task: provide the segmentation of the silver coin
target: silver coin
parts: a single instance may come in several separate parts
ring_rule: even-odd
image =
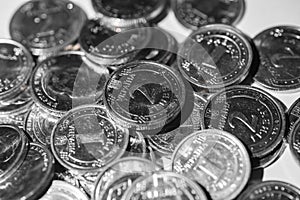
[[[246,149],[240,140],[239,140],[234,136],[229,133],[223,131],[212,129],[208,129],[206,130],[198,131],[184,139],[177,147],[172,158],[172,170],[178,173],[183,174],[196,181],[206,188],[206,189],[214,200],[227,200],[235,198],[243,189],[247,183],[251,172],[251,168],[250,159]]]
[[[93,195],[93,200],[100,200],[104,199],[111,200],[120,200],[127,189],[130,188],[134,180],[141,176],[148,175],[153,172],[158,170],[160,168],[150,161],[141,158],[133,157],[126,157],[128,158],[123,158],[108,165],[98,177]]]
[[[253,53],[250,44],[241,31],[233,27],[226,25],[216,24],[218,25],[208,25],[200,28],[189,36],[180,48],[177,60],[179,68],[185,78],[191,83],[199,88],[212,89],[218,89],[238,83],[245,79],[249,72],[253,57]]]
[[[144,137],[142,133],[138,131],[130,129],[129,130],[129,143],[125,153],[124,152],[123,157],[136,157],[145,158],[147,153],[147,145]]]
[[[78,188],[66,182],[57,180],[53,180],[52,184],[45,195],[41,198],[39,200],[82,200],[89,200],[89,198]]]
[[[13,39],[22,43],[30,49],[34,55],[42,55],[57,52],[73,42],[78,38],[81,28],[87,19],[87,16],[83,10],[71,1],[65,0],[32,0],[23,4],[14,14],[10,23],[10,34]]]
[[[37,144],[31,143],[30,147],[25,159],[15,173],[14,173],[5,181],[0,184],[0,199],[22,199],[26,200],[33,199],[37,199],[46,192],[47,188],[51,183],[54,172],[54,167],[53,169],[54,161],[52,155],[49,150],[42,146]]]
[[[109,163],[121,157],[125,151],[128,144],[128,131],[116,126],[115,125],[108,116],[105,107],[94,105],[88,105],[73,109],[64,115],[55,126],[51,136],[51,149],[55,157],[61,165],[70,170],[84,174],[87,172],[98,171]]]
[[[0,76],[0,99],[5,100],[10,99],[12,96],[15,97],[16,93],[20,93],[30,77],[34,66],[33,58],[29,52],[24,46],[17,42],[9,39],[0,39],[0,59],[1,63],[0,68],[1,73]]]
[[[49,58],[40,63],[35,69],[32,75],[31,83],[33,99],[37,105],[53,113],[62,114],[77,106],[88,104],[93,104],[97,103],[101,100],[104,89],[105,83],[108,79],[109,73],[108,69],[104,67],[86,62],[87,60],[82,52],[65,52]]]
[[[4,181],[12,175],[20,166],[23,162],[27,153],[28,149],[28,141],[23,131],[20,129],[14,126],[8,125],[0,125],[0,182]]]
[[[149,200],[151,199],[156,200],[196,200],[194,199],[201,200],[208,200],[206,195],[199,185],[194,182],[186,177],[176,173],[170,172],[160,171],[162,172],[156,172],[150,175],[141,177],[137,179],[127,191],[126,191],[121,200],[140,200],[138,199]]]

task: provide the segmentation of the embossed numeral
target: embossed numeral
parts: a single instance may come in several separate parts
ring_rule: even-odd
[[[235,124],[234,126],[233,121],[235,119],[239,121],[245,125],[252,133],[254,133],[256,132],[256,128],[258,121],[258,117],[255,115],[251,115],[251,122],[243,113],[239,112],[234,112],[230,114],[229,119],[229,123],[230,127],[235,128]]]

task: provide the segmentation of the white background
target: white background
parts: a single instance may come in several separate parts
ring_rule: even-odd
[[[264,29],[277,25],[300,25],[300,0],[246,0],[246,11],[244,17],[237,26],[241,30],[251,37],[253,37]],[[292,157],[288,146],[278,161],[264,170],[264,180],[278,180],[285,181],[300,187],[300,166]],[[0,0],[0,38],[9,38],[9,21],[16,9],[25,1],[23,0]],[[182,41],[181,35],[187,36],[189,35],[189,31],[179,24],[174,17],[172,12],[158,25],[174,33],[179,33],[175,34],[176,38]],[[275,96],[281,100],[288,108],[300,96],[300,92],[291,94],[287,93],[284,94],[280,93],[270,92]],[[91,5],[90,0],[74,0],[74,2],[82,7],[87,13],[90,18],[95,15]]]

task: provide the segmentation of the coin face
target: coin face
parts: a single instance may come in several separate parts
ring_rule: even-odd
[[[276,181],[266,181],[251,186],[239,196],[238,200],[262,200],[260,199],[269,200],[286,200],[299,199],[300,197],[300,190],[294,186],[290,184],[284,182]]]
[[[98,103],[101,99],[104,89],[105,83],[109,76],[109,72],[107,68],[100,66],[95,66],[90,63],[85,62],[86,59],[82,52],[65,52],[53,57],[48,58],[39,64],[34,71],[31,81],[32,92],[33,98],[37,104],[47,110],[49,110],[55,113],[63,113],[71,109],[80,105]]]
[[[17,42],[12,40],[6,39],[0,39],[0,63],[1,61],[0,70],[1,71],[0,78],[0,99],[7,99],[7,97],[19,92],[21,88],[25,85],[31,74],[34,64],[32,57],[29,52],[24,46]]]
[[[57,52],[76,40],[79,35],[81,29],[87,18],[85,12],[75,4],[66,0],[33,0],[25,3],[16,11],[10,22],[10,34],[13,39],[20,42],[29,48],[34,55],[39,55],[48,54],[52,52]]]
[[[37,144],[31,143],[30,147],[25,159],[15,173],[8,179],[0,184],[0,199],[36,199],[42,195],[50,184],[53,176],[53,168],[54,160],[49,150],[44,147]]]
[[[281,91],[294,90],[299,89],[300,85],[300,78],[299,74],[300,70],[300,43],[299,39],[300,35],[300,27],[284,26],[276,26],[268,29],[260,33],[254,38],[254,42],[258,50],[260,59],[260,63],[258,71],[254,78],[256,82],[267,88],[272,90]]]
[[[179,74],[164,65],[153,62],[141,61],[136,61],[128,64],[119,69],[112,75],[105,88],[104,102],[115,122],[126,127],[133,127],[139,130],[151,130],[161,128],[176,117],[179,113],[185,101],[185,85]]]
[[[294,158],[300,163],[300,120],[297,120],[294,125],[292,131],[291,129],[291,134],[289,140],[290,149]]]
[[[230,26],[217,24],[219,25],[209,25],[202,27],[190,35],[183,44],[180,49],[177,58],[179,68],[183,75],[189,82],[198,87],[208,89],[222,88],[240,82],[245,79],[249,72],[249,69],[252,62],[253,54],[250,44],[240,31]]]
[[[66,182],[57,180],[54,180],[51,185],[47,192],[40,200],[58,200],[56,199],[65,200],[88,200],[89,198],[78,188]]]
[[[148,160],[140,158],[134,157],[126,157],[128,158],[123,158],[108,165],[98,177],[93,195],[93,200],[100,200],[104,199],[111,200],[115,199],[121,200],[122,197],[126,190],[131,187],[132,183],[140,176],[148,175],[153,172],[159,169],[154,163]]]
[[[245,9],[245,0],[176,0],[174,3],[173,9],[176,17],[181,24],[188,28],[195,30],[204,25],[217,23],[224,24],[230,24],[230,25],[238,23],[242,17],[244,13]]]
[[[287,114],[288,120],[288,131],[287,129],[288,133],[286,135],[287,138],[289,138],[292,130],[294,127],[295,123],[300,117],[300,98],[298,99],[292,104],[288,110]]]
[[[157,200],[192,200],[196,199],[203,200],[208,200],[204,192],[196,183],[189,179],[184,176],[171,172],[160,171],[162,172],[156,172],[150,175],[138,178],[133,184],[126,192],[121,200],[134,200],[143,199],[148,200],[152,199]]]
[[[204,186],[214,200],[227,200],[235,198],[240,193],[247,183],[250,176],[251,166],[249,156],[245,147],[237,138],[229,133],[223,131],[211,129],[198,131],[184,139],[177,147],[172,158],[172,170],[178,173],[183,174]]]
[[[70,111],[60,119],[54,128],[51,137],[51,148],[54,155],[61,165],[70,170],[81,172],[87,172],[96,171],[123,155],[128,143],[128,131],[127,131],[116,126],[107,115],[107,111],[104,107],[95,105],[89,105],[76,108]]]
[[[17,170],[24,160],[28,150],[28,141],[23,131],[20,129],[14,126],[8,125],[0,125],[0,182],[4,181],[8,178]]]
[[[224,130],[238,137],[247,147],[250,150],[252,158],[260,158],[269,154],[283,140],[285,129],[285,117],[284,112],[280,104],[274,100],[272,96],[261,90],[250,86],[232,86],[220,92],[212,97],[205,108],[203,120],[203,128],[214,128]]]

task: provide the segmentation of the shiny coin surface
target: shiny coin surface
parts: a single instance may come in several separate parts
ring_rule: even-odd
[[[128,143],[128,133],[127,131],[116,126],[107,115],[107,111],[104,107],[95,105],[88,105],[73,109],[61,118],[54,128],[51,137],[51,148],[54,155],[61,165],[70,170],[77,171],[82,173],[96,171],[123,155]]]
[[[261,199],[268,200],[295,200],[300,199],[300,189],[288,183],[277,181],[266,181],[251,186],[240,195],[237,200],[263,200]]]
[[[66,182],[57,180],[53,180],[52,184],[45,195],[41,198],[38,200],[88,200],[89,198],[78,188]]]
[[[222,131],[213,129],[209,129],[196,132],[193,134],[187,137],[179,144],[174,153],[172,159],[172,170],[178,173],[183,174],[196,181],[206,188],[206,189],[214,200],[227,200],[235,198],[240,193],[247,183],[250,176],[251,168],[250,159],[246,149],[242,143],[234,136],[229,133]]]
[[[10,22],[10,34],[13,39],[20,42],[29,48],[33,54],[38,56],[41,55],[56,52],[67,46],[78,38],[81,29],[87,18],[85,12],[75,4],[70,1],[64,0],[33,0],[25,3],[16,11]]]
[[[297,120],[293,127],[292,131],[291,129],[291,134],[289,139],[289,143],[290,149],[294,158],[298,161],[299,165],[300,163],[300,120]]]
[[[4,181],[12,175],[19,167],[23,162],[27,153],[28,149],[28,141],[26,137],[26,136],[22,130],[14,126],[8,125],[0,125],[0,182]]]
[[[300,43],[299,39],[300,35],[300,27],[284,26],[279,26],[277,27],[273,27],[262,32],[257,35],[254,39],[255,46],[256,46],[259,53],[260,59],[260,63],[258,71],[254,78],[256,82],[264,87],[272,90],[281,91],[295,90],[300,88]]]
[[[93,7],[97,11],[99,16],[104,23],[110,24],[114,26],[119,26],[126,27],[138,24],[147,22],[148,23],[156,23],[163,18],[162,14],[163,15],[168,5],[168,0],[133,0],[129,1],[119,0],[92,0]]]
[[[95,65],[89,62],[85,62],[87,58],[80,52],[65,52],[56,56],[48,58],[42,62],[36,67],[32,76],[31,83],[33,99],[37,105],[51,112],[60,114],[70,110],[74,107],[81,105],[98,103],[101,100],[104,89],[105,83],[108,79],[109,73],[108,69],[99,65]]]
[[[44,147],[37,144],[31,143],[29,150],[23,163],[12,176],[8,179],[0,184],[0,199],[23,199],[30,200],[37,199],[47,191],[45,191],[50,184],[53,176],[53,168],[54,160],[49,150]]]
[[[6,39],[0,39],[0,63],[1,61],[0,69],[1,73],[0,74],[0,100],[5,99],[4,100],[8,99],[21,91],[23,87],[26,83],[30,76],[32,72],[34,64],[32,56],[29,52],[24,46],[17,42],[12,40]],[[1,101],[0,105],[2,105]]]
[[[171,172],[166,172],[162,171],[160,172],[156,172],[151,175],[146,176],[138,178],[126,192],[121,200],[136,200],[140,199],[147,200],[153,199],[154,200],[196,200],[194,199],[201,200],[207,200],[206,194],[204,192],[196,183],[189,179],[184,176]]]
[[[174,119],[180,112],[182,107],[185,102],[185,85],[179,74],[168,67],[164,65],[148,61],[138,61],[127,64],[118,70],[112,75],[105,88],[104,102],[115,122],[128,128],[133,127],[139,130],[151,130],[158,129],[164,126]]]
[[[149,28],[138,27],[127,30],[121,32],[116,29],[115,31],[105,26],[97,19],[93,19],[88,21],[81,31],[79,42],[82,49],[90,60],[99,64],[108,65],[116,65],[125,63],[133,59],[137,52],[144,48],[148,43],[151,38],[151,33]]]
[[[288,120],[288,126],[287,135],[286,133],[287,140],[289,139],[291,132],[294,127],[295,123],[300,117],[300,98],[298,99],[292,104],[288,110],[287,114]]]
[[[285,130],[285,118],[284,111],[280,104],[269,94],[257,88],[248,86],[232,86],[220,92],[212,97],[205,108],[203,120],[203,128],[214,128],[224,130],[238,137],[247,147],[250,150],[252,159],[256,159],[258,163],[254,167],[259,167],[259,159],[267,155],[283,141]]]
[[[133,157],[126,157],[128,158],[123,158],[108,165],[98,177],[95,188],[93,196],[93,200],[101,200],[105,199],[110,200],[114,199],[116,200],[120,200],[127,189],[131,187],[132,184],[138,177],[150,174],[160,168],[152,162],[141,158]]]
[[[249,72],[253,57],[253,53],[250,45],[248,41],[239,30],[233,27],[226,25],[216,24],[218,25],[208,25],[201,28],[189,36],[180,48],[177,58],[178,66],[183,75],[189,82],[198,87],[209,89],[223,88],[230,85],[238,83],[245,79]]]
[[[175,0],[174,3],[173,8],[175,15],[179,22],[186,27],[195,30],[202,26],[209,24],[219,23],[224,24],[235,24],[239,22],[243,15],[245,11],[245,1],[243,0],[183,0]]]
[[[130,157],[134,156],[136,157],[145,158],[147,153],[147,145],[143,134],[142,133],[135,130],[133,130],[129,129],[129,143],[127,147],[126,151],[123,156],[124,157]]]

